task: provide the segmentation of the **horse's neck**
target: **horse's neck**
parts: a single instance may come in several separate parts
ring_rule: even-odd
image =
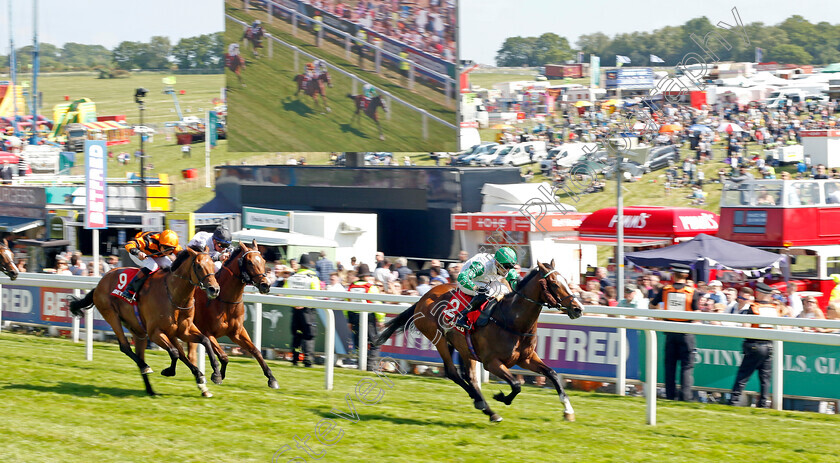
[[[242,280],[241,275],[242,270],[238,263],[235,264],[236,270],[223,266],[221,271],[217,273],[217,280],[221,290],[219,298],[226,301],[232,301],[240,299],[244,292],[245,284]]]
[[[539,295],[524,294],[529,288],[523,288],[523,291],[513,294],[509,299],[508,310],[502,313],[502,317],[517,331],[527,333],[536,324],[541,312],[542,305],[527,300],[523,296],[536,301]]]
[[[165,284],[167,284],[173,301],[177,303],[184,301],[189,301],[192,297],[196,286],[192,283],[190,278],[194,259],[190,259],[181,263],[179,267],[176,271],[171,272],[175,278],[169,278],[165,280]]]

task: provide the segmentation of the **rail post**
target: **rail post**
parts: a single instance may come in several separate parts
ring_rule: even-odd
[[[79,343],[80,329],[80,318],[73,316],[72,319],[72,343]],[[81,297],[81,289],[74,289],[73,292],[74,297],[79,298]]]
[[[374,50],[374,57],[375,71],[377,74],[381,74],[381,50],[379,47],[375,47]]]
[[[773,341],[772,378],[772,401],[773,409],[781,411],[783,408],[783,377],[784,369],[783,365],[784,355],[784,351],[783,341],[775,340]],[[780,328],[777,324],[776,329]]]
[[[349,35],[344,35],[345,41],[345,58],[348,60],[352,59],[351,58],[351,41]]]
[[[267,21],[269,24],[273,23],[273,4],[270,0],[267,4],[268,8],[267,9]]]
[[[657,376],[657,368],[658,364],[657,353],[657,342],[656,331],[650,330],[645,330],[646,340],[646,381],[645,385],[646,403],[646,413],[647,425],[656,426]]]
[[[271,38],[270,34],[265,34],[267,35],[268,47],[268,54],[269,58],[273,58],[273,44],[274,42]]]
[[[297,36],[297,32],[298,18],[297,12],[293,11],[291,13],[292,19],[291,17],[292,27],[292,36]]]
[[[453,87],[451,84],[450,80],[446,79],[444,83],[445,101],[447,105],[450,104],[451,96],[450,94]]]
[[[359,94],[358,89],[358,83],[357,79],[353,78],[352,79],[352,89],[351,94],[353,95],[357,95]]]
[[[626,363],[627,353],[626,328],[617,328],[618,342],[618,361],[616,373],[616,391],[619,396],[624,396],[626,393]],[[623,316],[619,316],[619,318],[624,318]]]
[[[424,140],[429,138],[428,137],[428,113],[424,110],[423,109],[421,113],[422,123],[422,135]]]
[[[393,110],[392,100],[390,96],[386,96],[386,103],[388,107],[388,111],[386,113],[386,119],[387,121],[391,121],[391,117]]]
[[[330,309],[325,310],[326,314],[325,363],[325,390],[333,390],[334,369],[335,361],[335,319],[333,311]]]
[[[90,309],[85,312],[85,320],[86,350],[86,361],[93,361],[93,315],[94,309]]]
[[[246,31],[247,33],[248,27],[249,26],[245,25],[243,27],[242,50],[243,48],[242,52],[244,53],[244,50],[247,44]]]
[[[299,53],[297,48],[296,47],[292,50],[294,50],[294,72],[296,73],[300,72],[299,69]]]
[[[253,342],[257,350],[261,352],[262,330],[262,303],[254,303],[254,338]]]
[[[368,344],[367,340],[368,336],[368,320],[369,312],[358,312],[359,316],[358,341],[357,345],[358,353],[358,363],[360,371],[366,371],[367,360],[368,356]]]
[[[2,330],[2,309],[3,311],[2,305],[3,305],[2,301],[2,297],[0,297],[0,333]],[[2,284],[0,284],[0,295],[2,295]]]
[[[409,82],[409,86],[408,84],[409,89],[413,91],[415,87],[415,73],[414,64],[413,62],[409,62],[409,68],[408,72]]]

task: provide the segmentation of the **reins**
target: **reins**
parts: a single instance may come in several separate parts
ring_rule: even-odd
[[[210,273],[199,279],[198,273],[196,269],[198,267],[197,262],[198,255],[204,254],[209,255],[209,253],[203,252],[197,254],[193,259],[189,274],[189,278],[185,278],[173,272],[169,272],[164,283],[169,301],[175,307],[179,310],[188,310],[193,308],[195,304],[194,297],[190,296],[188,300],[193,301],[188,307],[181,307],[174,301],[168,282],[168,276],[171,275],[188,282],[193,286],[198,286],[201,290],[206,290],[207,286],[205,280],[214,275]],[[192,279],[194,273],[196,278],[199,283],[194,283]]]

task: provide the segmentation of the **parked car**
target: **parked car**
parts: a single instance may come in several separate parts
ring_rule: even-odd
[[[548,172],[551,168],[552,162],[558,166],[566,168],[570,167],[588,152],[595,152],[599,145],[595,143],[567,143],[554,148],[548,152],[547,158],[540,162],[540,168],[543,173]]]
[[[614,164],[614,158],[611,159],[609,151],[598,151],[597,152],[584,154],[575,164],[571,166],[569,173],[573,175],[595,175],[607,172]]]
[[[546,143],[543,141],[530,141],[516,144],[510,151],[505,154],[501,154],[493,161],[493,165],[506,166],[519,166],[534,162],[538,162],[547,156]]]
[[[668,167],[671,162],[675,164],[680,161],[680,156],[678,148],[672,144],[651,149],[644,163],[640,164],[634,161],[626,161],[622,163],[622,170],[629,173],[635,177],[639,177],[643,174]]]
[[[485,142],[474,146],[468,150],[457,155],[453,160],[453,165],[476,165],[475,159],[478,155],[492,152],[499,143],[491,142]]]
[[[488,166],[492,165],[495,160],[499,155],[503,155],[508,153],[512,149],[514,145],[500,145],[502,144],[496,146],[491,150],[486,153],[481,154],[476,157],[475,160],[476,165],[483,166]]]

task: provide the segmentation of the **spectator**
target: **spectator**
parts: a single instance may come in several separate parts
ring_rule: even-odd
[[[72,274],[78,276],[88,276],[88,271],[87,267],[81,258],[81,253],[74,253],[70,258],[70,265],[69,269]]]
[[[401,281],[406,280],[407,276],[413,273],[411,269],[407,267],[407,260],[404,256],[396,259],[395,265],[398,278]]]
[[[379,334],[379,330],[384,321],[384,313],[369,313],[367,318],[368,326],[368,337],[367,342],[369,342],[367,369],[369,372],[375,370],[378,365],[379,348],[372,344]],[[358,279],[349,286],[348,291],[356,293],[377,294],[382,292],[383,287],[381,282],[376,281],[367,264],[362,263],[359,267],[359,272]],[[358,347],[360,342],[359,337],[360,317],[358,312],[348,311],[347,316],[351,331],[353,335],[354,346]],[[371,304],[381,304],[381,302],[368,300],[364,302]]]
[[[347,289],[342,284],[340,276],[337,272],[332,272],[329,277],[329,282],[326,288],[327,291],[346,291]]]
[[[607,305],[613,307],[618,305],[617,296],[617,289],[613,286],[608,286],[604,288],[604,294],[607,301]]]
[[[390,282],[395,279],[394,275],[390,268],[391,264],[389,259],[385,259],[380,266],[374,272],[375,279],[379,282],[382,283],[384,287],[387,287]]]
[[[715,303],[725,304],[727,301],[726,295],[723,292],[722,287],[722,283],[718,280],[711,280],[708,285],[709,298]]]
[[[812,296],[808,296],[803,301],[803,311],[796,318],[811,319],[825,319],[825,315],[819,306],[816,298]],[[803,327],[802,330],[808,332],[818,332],[820,329],[808,327]]]
[[[737,406],[742,391],[753,372],[758,371],[760,386],[760,394],[756,406],[760,408],[769,408],[769,400],[768,395],[772,366],[771,362],[772,356],[772,341],[761,339],[744,339],[743,346],[744,355],[738,369],[729,404]],[[778,309],[772,302],[771,296],[772,288],[764,283],[757,283],[756,288],[756,302],[743,310],[741,314],[766,316],[780,316]],[[774,325],[754,324],[751,327],[773,329]]]
[[[617,307],[623,307],[641,309],[647,309],[647,301],[641,297],[641,294],[637,286],[633,284],[627,284],[624,288],[624,298],[618,302]]]
[[[317,334],[317,328],[314,309],[305,307],[295,307],[292,312],[291,331],[293,335],[292,348],[293,359],[292,364],[296,366],[299,360],[298,349],[302,352],[304,367],[311,367],[314,353],[314,341]],[[301,269],[286,279],[285,288],[320,290],[320,283],[316,272],[312,269],[313,265],[308,254],[302,254],[299,260]]]
[[[595,274],[595,278],[597,278],[601,288],[604,289],[610,286],[615,286],[608,277],[608,273],[607,268],[603,267],[597,267]]]
[[[429,284],[430,278],[425,275],[421,275],[417,278],[419,283],[416,289],[420,296],[422,296],[431,289],[432,286]]]
[[[430,267],[438,271],[439,275],[443,278],[447,280],[451,279],[449,272],[445,269],[442,268],[440,260],[434,259],[433,258],[430,262]]]
[[[786,295],[786,304],[791,310],[790,316],[794,318],[798,317],[802,313],[804,309],[803,303],[802,299],[796,291],[797,288],[795,284],[788,283],[785,289]]]
[[[326,283],[330,280],[330,275],[336,271],[335,267],[332,261],[328,259],[325,250],[321,250],[319,259],[315,265],[319,280]]]

